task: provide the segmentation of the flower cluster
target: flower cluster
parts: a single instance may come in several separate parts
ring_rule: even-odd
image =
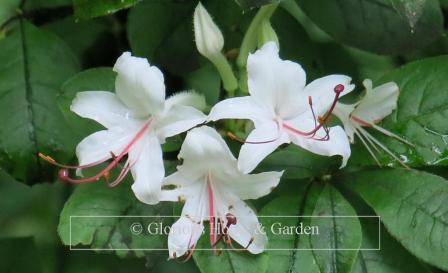
[[[282,145],[291,143],[316,154],[327,156],[342,156],[341,168],[345,166],[351,154],[350,145],[356,134],[379,163],[372,149],[382,149],[401,162],[395,155],[362,127],[370,127],[404,142],[402,138],[375,124],[392,112],[397,106],[398,86],[390,82],[373,89],[370,79],[365,81],[366,95],[355,104],[343,104],[338,100],[355,89],[350,77],[343,75],[329,75],[306,84],[306,73],[298,63],[280,59],[277,42],[268,42],[247,58],[248,96],[232,97],[215,104],[206,116],[202,111],[206,107],[204,97],[192,91],[179,93],[165,99],[164,76],[158,68],[150,65],[146,59],[134,57],[128,52],[119,57],[114,67],[116,73],[115,92],[99,91],[87,91],[78,93],[71,106],[71,110],[82,117],[92,119],[106,128],[87,137],[76,148],[79,166],[70,166],[59,164],[49,156],[40,155],[46,160],[61,167],[60,180],[78,184],[92,182],[105,178],[109,186],[116,186],[130,170],[133,178],[132,190],[140,201],[150,205],[162,201],[185,202],[181,216],[172,227],[168,238],[169,254],[171,258],[191,255],[204,229],[204,222],[209,221],[210,243],[214,248],[220,240],[232,247],[234,242],[251,253],[262,253],[267,243],[266,235],[258,232],[259,223],[255,212],[243,200],[254,199],[267,195],[278,185],[283,172],[267,172],[250,174],[263,159]],[[223,38],[219,30],[203,7],[199,5],[195,12],[196,42],[201,53],[216,63],[220,63]],[[244,119],[252,121],[254,128],[243,143],[237,160],[221,136],[215,129],[204,124],[222,119]],[[184,160],[176,172],[166,177],[161,146],[166,138],[188,131],[178,157]],[[84,177],[82,171],[106,162],[106,167],[93,176]],[[329,126],[328,122],[333,115],[339,118],[343,126]],[[116,168],[120,169],[117,177],[111,179],[111,171]],[[73,178],[69,169],[75,169],[79,178]],[[189,232],[175,232],[181,230]]]

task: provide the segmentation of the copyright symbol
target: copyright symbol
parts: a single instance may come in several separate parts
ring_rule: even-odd
[[[141,223],[136,222],[132,224],[131,223],[130,230],[133,235],[140,235],[142,233],[143,229],[143,227]]]

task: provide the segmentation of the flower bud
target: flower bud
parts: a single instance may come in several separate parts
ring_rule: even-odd
[[[195,39],[196,45],[198,50],[201,54],[209,59],[213,59],[215,55],[221,54],[224,44],[224,39],[222,34],[220,30],[213,20],[210,15],[200,2],[195,9],[194,16],[194,29]]]

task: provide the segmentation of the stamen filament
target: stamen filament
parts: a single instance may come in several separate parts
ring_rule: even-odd
[[[282,127],[292,132],[301,136],[306,136],[312,138],[313,138],[317,131],[321,129],[326,123],[331,116],[332,112],[333,112],[341,93],[342,93],[344,89],[344,85],[339,84],[333,89],[336,94],[334,99],[327,113],[320,120],[319,118],[319,123],[315,128],[308,132],[302,131],[291,126],[286,123],[282,123]],[[309,97],[309,103],[311,107],[314,119],[316,121],[314,111],[312,105],[312,101]]]
[[[208,200],[209,210],[209,214],[210,234],[210,243],[213,247],[216,241],[215,223],[214,210],[214,197],[213,190],[211,184],[211,179],[210,174],[208,174],[207,179]]]
[[[371,140],[372,141],[380,147],[387,153],[401,164],[404,168],[409,169],[410,169],[409,166],[408,166],[399,158],[385,146],[379,141],[376,139],[365,130],[361,127],[359,127],[359,130],[363,133],[366,138],[370,138]]]
[[[357,135],[364,145],[370,154],[374,159],[377,164],[381,167],[382,165],[366,141],[361,133],[357,130],[355,130],[355,134]],[[372,143],[372,146],[376,149],[378,148]],[[368,140],[369,142],[371,141],[369,140]]]
[[[107,179],[110,172],[120,161],[143,135],[149,127],[152,121],[151,117],[137,132],[131,140],[117,156],[101,171],[95,175],[86,178],[78,179],[71,178],[68,173],[67,169],[80,168],[87,168],[95,166],[105,161],[105,160],[81,166],[70,166],[57,163],[55,160],[48,156],[43,155],[39,154],[40,157],[54,165],[58,166],[62,168],[60,172],[60,179],[63,181],[75,184],[80,184],[92,182],[97,181],[102,177],[106,177]],[[120,173],[117,179],[116,179],[111,183],[113,187],[122,180],[129,170],[131,166],[126,166]]]
[[[51,156],[45,155],[39,152],[38,155],[40,158],[50,163],[51,164],[64,169],[83,169],[93,167],[104,162],[110,158],[105,158],[95,162],[84,165],[77,165],[79,166],[73,165],[67,165],[61,164],[54,160]]]
[[[377,125],[373,123],[370,123],[358,117],[352,115],[351,118],[354,121],[358,123],[363,126],[367,127],[371,127],[377,130],[386,135],[394,138],[412,147],[415,147],[415,145],[397,135]]]
[[[265,144],[274,142],[278,140],[278,137],[274,139],[270,140],[262,141],[246,141],[239,138],[231,132],[227,132],[227,136],[231,139],[239,142],[243,144]]]

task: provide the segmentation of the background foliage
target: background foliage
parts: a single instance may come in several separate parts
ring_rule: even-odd
[[[75,162],[74,147],[84,137],[100,126],[79,118],[68,110],[76,92],[88,90],[114,90],[114,74],[110,68],[121,53],[127,49],[162,68],[169,92],[193,89],[205,95],[209,107],[224,97],[219,75],[213,66],[196,51],[193,38],[192,16],[196,0],[3,0],[0,4],[0,254],[0,272],[140,272],[312,272],[367,272],[371,273],[448,272],[448,121],[448,49],[447,30],[448,0],[282,0],[203,0],[204,4],[223,32],[225,39],[225,54],[243,81],[244,75],[235,62],[244,35],[259,7],[274,2],[280,4],[270,21],[279,38],[282,57],[301,63],[307,72],[308,81],[330,73],[349,74],[358,86],[364,78],[372,78],[375,85],[388,81],[396,81],[401,91],[397,110],[383,122],[382,126],[408,139],[416,146],[411,147],[373,132],[388,147],[402,158],[413,170],[400,169],[386,154],[379,159],[387,167],[379,168],[359,142],[354,145],[348,167],[338,171],[338,159],[321,157],[292,146],[280,149],[263,161],[258,170],[286,170],[280,186],[268,196],[252,203],[260,215],[378,215],[382,218],[381,251],[299,251],[267,252],[256,256],[238,252],[226,252],[214,257],[211,252],[196,252],[193,259],[185,263],[167,260],[167,251],[119,251],[115,252],[69,251],[68,219],[70,215],[135,215],[178,214],[178,205],[164,204],[150,207],[137,202],[130,190],[128,181],[111,190],[102,182],[75,187],[57,182],[57,170],[37,158],[37,152],[48,154],[62,162]],[[326,228],[339,245],[327,245],[335,241],[292,236],[286,240],[270,239],[270,244],[279,248],[323,247],[342,248],[347,244],[367,248],[377,245],[376,227],[361,218],[353,222],[334,222]],[[108,219],[89,226],[74,226],[81,236],[71,244],[97,248],[103,246],[128,249],[143,245],[166,247],[166,238],[135,239],[124,236],[120,230],[129,226],[128,222]],[[182,138],[172,138],[164,145],[166,168],[173,171]],[[237,133],[244,134],[244,127],[234,123]],[[292,223],[311,220],[292,217]],[[229,144],[236,152],[239,145],[229,140]]]

